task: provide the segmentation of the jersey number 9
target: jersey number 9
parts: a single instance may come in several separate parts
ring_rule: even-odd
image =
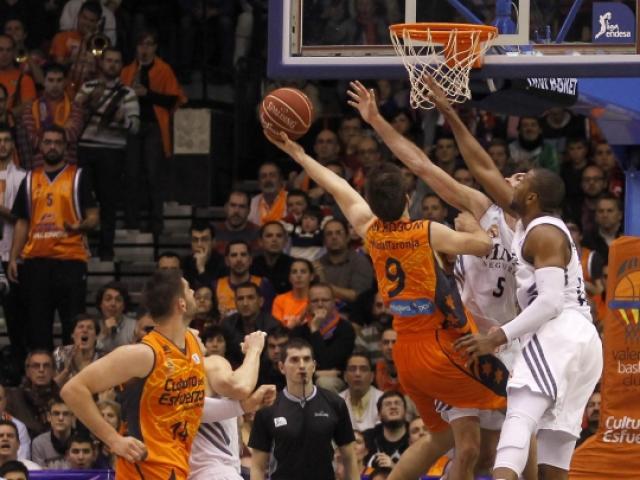
[[[396,296],[401,293],[405,286],[405,273],[402,268],[400,261],[392,257],[388,257],[386,261],[385,266],[385,271],[386,277],[390,282],[397,283],[392,289],[388,291],[388,296],[391,298]]]

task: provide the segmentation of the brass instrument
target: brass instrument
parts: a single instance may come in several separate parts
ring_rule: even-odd
[[[23,64],[27,62],[29,58],[29,53],[27,49],[23,46],[16,49],[15,62],[18,64]]]
[[[92,62],[95,66],[96,61],[100,59],[106,49],[111,46],[111,41],[103,32],[97,32],[82,42],[80,49],[69,71],[67,92],[72,98],[76,94],[83,82],[87,80],[85,76],[87,72],[87,53],[91,54],[93,58]]]
[[[88,49],[94,57],[101,57],[105,50],[111,46],[111,42],[109,38],[103,33],[99,32],[91,36],[88,41]]]

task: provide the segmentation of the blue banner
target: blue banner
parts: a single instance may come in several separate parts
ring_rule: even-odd
[[[592,31],[592,42],[597,43],[624,44],[635,43],[635,37],[636,19],[632,10],[627,6],[621,3],[607,2],[593,2]]]
[[[115,480],[115,473],[111,470],[48,470],[46,471],[29,471],[30,479],[39,480]]]

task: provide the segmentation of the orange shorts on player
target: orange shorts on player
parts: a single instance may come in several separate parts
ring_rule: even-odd
[[[495,386],[506,382],[506,369],[491,356],[482,357],[478,365],[471,369],[465,366],[466,359],[453,349],[452,343],[463,334],[454,329],[435,329],[413,334],[399,334],[393,351],[393,355],[399,379],[405,391],[415,403],[427,429],[431,431],[441,431],[447,428],[447,424],[436,410],[435,399],[444,404],[461,408],[500,409],[506,408],[506,397],[494,392]]]

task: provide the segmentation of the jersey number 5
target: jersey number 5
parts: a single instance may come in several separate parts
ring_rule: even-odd
[[[498,280],[496,288],[492,291],[492,295],[497,298],[501,297],[503,295],[504,291],[504,287],[505,277],[499,277]]]
[[[406,275],[402,268],[400,261],[392,257],[388,257],[386,261],[385,266],[385,270],[386,278],[391,282],[396,283],[396,285],[388,292],[388,296],[391,298],[396,296],[401,293],[405,286],[405,279]]]

